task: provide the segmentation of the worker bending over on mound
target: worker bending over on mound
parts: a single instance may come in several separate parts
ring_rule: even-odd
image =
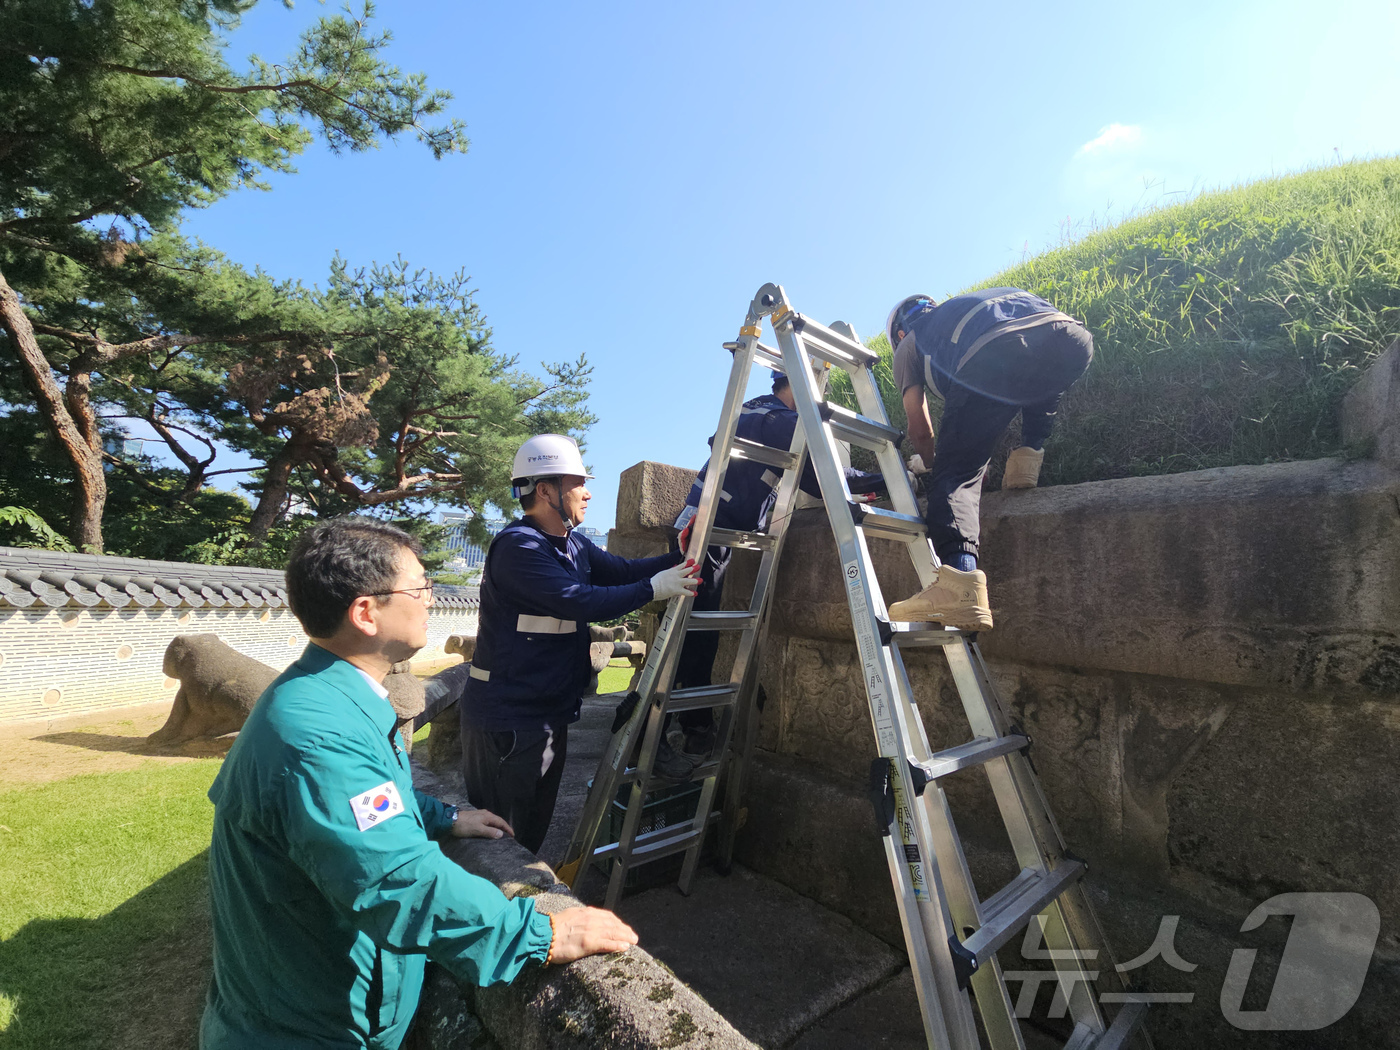
[[[782,471],[753,461],[735,459],[728,463],[714,525],[725,530],[756,532],[766,530]],[[790,449],[799,422],[789,381],[782,372],[772,371],[772,393],[744,402],[736,427],[736,436],[785,451]],[[676,752],[663,740],[655,768],[665,777],[684,781],[695,766],[709,756],[716,742],[713,708],[682,712],[677,716],[686,738],[681,752]],[[709,686],[719,641],[718,631],[689,631],[677,665],[675,688]],[[706,551],[693,611],[719,610],[732,549],[711,545]],[[697,511],[709,464],[700,470],[674,527],[680,530],[679,545],[683,552],[688,544],[690,525]],[[854,496],[872,499],[888,492],[882,475],[846,468],[847,485]],[[801,490],[819,499],[823,496],[810,458],[806,463],[799,482]]]
[[[891,605],[889,615],[894,621],[937,621],[953,627],[974,630],[992,628],[985,574],[977,569],[981,487],[994,447],[1019,412],[1022,420],[1021,445],[1009,454],[1002,487],[1027,488],[1036,486],[1047,440],[1063,393],[1085,372],[1093,356],[1092,337],[1085,327],[1038,296],[1015,288],[992,288],[956,296],[939,305],[923,294],[902,299],[889,314],[886,332],[894,349],[893,367],[908,419],[908,436],[922,462],[931,468],[925,483],[928,533],[941,564],[936,582],[914,597]],[[935,441],[926,399],[926,387],[945,399],[940,431]]]
[[[695,592],[695,567],[676,553],[630,561],[602,551],[574,527],[582,522],[591,496],[585,485],[588,476],[574,439],[560,435],[541,435],[523,443],[513,465],[513,494],[521,501],[524,517],[509,524],[492,541],[483,570],[477,643],[460,707],[465,778],[470,802],[508,817],[521,844],[536,853],[544,841],[553,812],[566,754],[568,726],[579,719],[582,697],[591,679],[589,621],[614,619],[654,601]]]
[[[494,813],[452,807],[415,790],[397,730],[397,718],[382,683],[392,664],[409,658],[424,646],[433,585],[425,578],[417,539],[383,522],[353,516],[316,525],[300,536],[286,568],[289,605],[311,640],[304,652],[258,699],[208,794],[215,808],[209,867],[214,967],[200,1031],[201,1050],[326,1050],[330,1048],[398,1050],[414,1016],[428,956],[461,980],[483,986],[508,983],[529,963],[566,962],[595,953],[620,951],[637,942],[636,934],[609,911],[574,907],[546,917],[526,897],[509,900],[492,884],[446,858],[434,837],[501,837],[512,829]]]

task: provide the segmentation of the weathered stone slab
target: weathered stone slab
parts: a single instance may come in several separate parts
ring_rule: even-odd
[[[853,923],[771,879],[737,866],[727,878],[704,870],[697,876],[690,897],[682,896],[674,886],[661,887],[624,900],[617,911],[636,928],[651,951],[664,960],[745,1035],[764,1047],[779,1048],[822,1016],[894,974],[903,964],[903,955]]]
[[[620,477],[616,513],[616,532],[620,535],[635,535],[651,529],[670,528],[683,505],[698,471],[645,460],[623,472]]]
[[[451,977],[431,963],[426,992],[415,1023],[412,1050],[475,1050],[482,1027],[500,1046],[516,1050],[588,1050],[601,1046],[623,1050],[748,1050],[753,1046],[702,998],[640,947],[624,953],[586,958],[564,967],[528,967],[513,984],[494,988],[458,987]],[[441,844],[445,854],[469,871],[495,883],[507,897],[532,896],[540,910],[549,913],[579,904],[567,887],[556,882],[552,869],[514,841],[508,839],[447,839]],[[414,761],[414,783],[421,790],[457,805],[467,802],[461,792]]]
[[[983,500],[982,547],[997,628],[983,636],[983,650],[992,659],[1136,673],[1266,688],[1321,689],[1355,685],[1372,694],[1394,693],[1400,678],[1400,473],[1377,462],[1316,461],[1240,467],[987,495]]]
[[[1400,466],[1400,338],[1374,361],[1343,400],[1341,414],[1342,439],[1349,444],[1373,443],[1376,458],[1393,466]]]
[[[792,1046],[791,1050],[917,1050],[926,1050],[928,1045],[924,1031],[912,973],[906,968],[878,987],[824,1018],[801,1036]],[[1028,1023],[1022,1023],[1022,1036],[1028,1050],[1061,1050],[1066,1040],[1063,1035],[1056,1037]],[[979,1034],[986,1038],[979,1025]]]

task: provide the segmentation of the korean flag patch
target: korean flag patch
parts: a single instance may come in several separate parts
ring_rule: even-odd
[[[364,831],[404,812],[404,806],[396,786],[391,780],[354,796],[349,800],[359,829]]]

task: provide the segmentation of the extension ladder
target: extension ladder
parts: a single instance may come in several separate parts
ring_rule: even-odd
[[[804,451],[811,456],[836,540],[879,753],[870,770],[871,797],[880,826],[928,1044],[939,1050],[972,1050],[981,1047],[973,1004],[991,1050],[1022,1050],[1026,1044],[995,952],[1036,920],[1074,1026],[1065,1050],[1115,1050],[1133,1040],[1144,1050],[1152,1045],[1142,1025],[1147,1004],[1127,991],[1081,882],[1086,865],[1068,854],[1028,757],[1030,740],[1013,724],[995,691],[973,634],[932,624],[890,622],[866,541],[875,538],[904,543],[922,587],[934,582],[938,567],[898,450],[903,435],[890,426],[871,370],[879,357],[861,344],[848,325],[822,326],[793,311],[781,286],[767,284],[755,295],[741,332],[721,423],[688,552],[693,558],[710,543],[738,540],[711,528],[723,465],[731,455],[749,454],[788,469],[780,484],[773,531],[766,541],[749,612],[713,614],[744,630],[730,683],[700,697],[695,690],[666,691],[688,622],[706,614],[689,613],[689,599],[671,600],[644,670],[636,709],[617,728],[567,860],[577,867],[582,857],[616,856],[607,905],[616,904],[626,863],[644,860],[653,841],[658,854],[688,850],[680,888],[687,890],[699,855],[724,754],[710,764],[694,822],[645,842],[634,833],[666,711],[728,701],[719,736],[727,741],[736,701],[748,700],[722,815],[729,849],[737,826],[739,794],[755,736],[754,661]],[[973,882],[941,778],[976,766],[985,772],[1021,872],[1004,888],[982,900]],[[755,362],[782,369],[789,378],[800,422],[790,455],[763,448],[746,449],[732,437],[745,375]],[[971,728],[971,741],[937,753],[931,751],[901,654],[930,646],[941,648]],[[838,439],[874,451],[887,483],[892,511],[853,501],[840,464]],[[634,785],[619,845],[593,849],[602,811],[628,776]],[[859,413],[823,400],[830,365],[849,372]],[[648,719],[638,762],[632,769],[624,764],[644,714]],[[770,319],[780,350],[758,343],[762,318]],[[611,790],[596,794],[606,769],[615,769]],[[1110,1025],[1100,1001],[1122,1003]]]

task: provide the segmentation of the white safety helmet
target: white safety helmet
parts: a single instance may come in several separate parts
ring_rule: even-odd
[[[892,350],[897,348],[895,333],[897,327],[907,330],[906,319],[903,315],[907,306],[920,300],[925,300],[930,307],[936,305],[936,301],[929,295],[912,295],[901,299],[889,313],[886,324],[886,335]]]
[[[517,499],[534,491],[536,480],[571,475],[589,479],[593,477],[585,469],[577,443],[571,436],[555,434],[536,435],[525,441],[515,455],[512,470],[512,495]]]

